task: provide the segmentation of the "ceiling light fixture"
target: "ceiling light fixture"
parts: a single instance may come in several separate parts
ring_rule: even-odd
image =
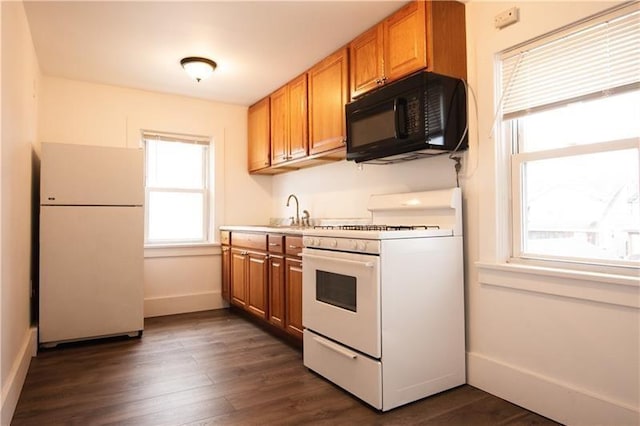
[[[182,66],[189,75],[198,82],[210,76],[216,68],[217,66],[216,62],[213,61],[206,58],[198,57],[185,57],[180,62]]]

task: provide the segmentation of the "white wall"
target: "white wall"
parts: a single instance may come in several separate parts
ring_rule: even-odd
[[[246,223],[266,223],[269,217],[271,183],[269,177],[247,175],[247,107],[218,103],[198,99],[64,79],[46,76],[43,80],[39,124],[40,140],[44,142],[86,144],[127,147],[139,147],[141,129],[208,136],[213,137],[215,189],[213,230],[221,224]],[[176,249],[145,249],[145,317],[216,308],[224,306],[221,296],[219,248],[214,246]],[[218,241],[218,232],[214,230],[214,236]]]
[[[478,268],[477,261],[490,265],[503,263],[504,243],[495,237],[506,221],[496,205],[501,203],[505,181],[497,171],[496,141],[490,136],[496,101],[494,97],[494,55],[504,49],[613,6],[613,2],[501,2],[473,1],[467,4],[467,30],[469,82],[477,97],[477,109],[471,108],[470,148],[464,160],[462,185],[464,201],[468,382],[473,385],[549,417],[568,424],[639,424],[640,348],[640,298],[637,285],[608,284],[606,278],[559,277],[554,275],[526,274],[510,269],[502,271],[497,267]],[[302,208],[309,209],[313,217],[367,217],[366,201],[369,194],[420,190],[453,186],[456,180],[452,162],[444,157],[388,166],[366,166],[361,172],[352,164],[345,162],[274,176],[272,216],[291,217],[294,209],[284,207],[287,195],[293,192],[300,198]],[[493,27],[493,16],[512,6],[520,7],[521,21],[500,31]]]
[[[283,218],[295,216],[295,202],[287,209],[286,204],[288,194],[295,193],[300,202],[300,213],[304,209],[309,211],[312,219],[317,218],[367,218],[371,216],[366,208],[369,196],[375,194],[419,191],[456,186],[454,163],[446,155],[403,163],[383,166],[379,165],[362,165],[361,169],[354,162],[341,161],[333,164],[304,169],[279,175],[273,176],[273,199],[271,208],[273,217]]]
[[[24,381],[31,357],[35,352],[36,334],[30,323],[31,237],[32,197],[32,151],[38,150],[37,137],[37,97],[40,78],[38,66],[22,2],[2,2],[1,7],[1,59],[2,105],[0,159],[0,220],[1,224],[0,237],[0,314],[0,373],[2,394],[0,423],[5,426],[10,422]]]

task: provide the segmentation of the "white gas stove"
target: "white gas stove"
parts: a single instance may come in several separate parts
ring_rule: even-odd
[[[372,196],[368,206],[372,216],[369,224],[346,224],[316,227],[303,232],[303,294],[304,364],[308,367],[380,410],[385,411],[461,384],[465,382],[464,308],[461,192],[459,188],[434,191]]]

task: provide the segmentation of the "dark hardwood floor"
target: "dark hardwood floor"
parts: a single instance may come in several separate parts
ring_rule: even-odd
[[[11,425],[216,425],[324,424],[329,425],[414,425],[550,425],[554,422],[467,385],[433,396],[386,413],[380,413],[303,367],[301,351],[281,341],[250,322],[226,310],[146,319],[143,339],[115,339],[63,346],[41,352],[33,360]]]

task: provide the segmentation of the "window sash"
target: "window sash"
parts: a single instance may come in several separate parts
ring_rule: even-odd
[[[169,244],[192,243],[206,243],[209,239],[209,195],[207,190],[198,190],[188,189],[182,190],[155,188],[147,188],[145,195],[145,203],[148,207],[150,205],[149,201],[151,193],[183,194],[185,193],[198,194],[202,195],[203,205],[201,229],[202,238],[191,238],[167,239],[150,239],[149,234],[149,216],[151,212],[148,208],[146,209],[145,232],[145,242],[148,244]]]
[[[143,131],[143,142],[145,146],[145,166],[148,162],[146,146],[149,140],[154,141],[186,143],[191,143],[205,146],[202,157],[202,188],[187,188],[154,186],[150,186],[145,183],[145,244],[170,244],[193,243],[204,243],[210,240],[210,181],[209,163],[210,151],[210,142],[208,138],[178,134],[158,133]],[[202,220],[202,239],[194,239],[184,238],[178,239],[150,240],[149,233],[149,222],[150,214],[149,205],[149,200],[151,192],[180,193],[187,193],[202,194],[203,203]]]
[[[162,140],[156,139],[145,139],[145,164],[148,166],[146,172],[146,184],[152,187],[178,189],[206,189],[208,186],[208,168],[209,144],[193,144],[179,140],[170,140],[166,139]],[[202,147],[200,153],[202,161],[201,164],[201,173],[197,185],[189,186],[181,186],[171,182],[162,182],[168,185],[154,184],[156,185],[148,183],[151,181],[158,182],[158,166],[154,167],[156,171],[153,179],[150,178],[150,161],[151,163],[149,144],[155,142],[162,142],[169,145],[173,143],[184,146],[185,143],[191,145],[198,145]]]
[[[587,258],[526,253],[523,249],[525,229],[524,225],[523,172],[526,162],[560,158],[589,154],[602,153],[620,150],[637,149],[640,156],[640,144],[638,138],[630,138],[621,140],[559,148],[551,150],[518,153],[511,155],[511,184],[512,192],[511,196],[512,246],[512,261],[522,259],[526,261],[553,261],[563,263],[577,264],[622,267],[628,267],[637,270],[639,262],[608,259]],[[507,136],[514,144],[517,133],[517,121],[513,120],[507,127]]]

